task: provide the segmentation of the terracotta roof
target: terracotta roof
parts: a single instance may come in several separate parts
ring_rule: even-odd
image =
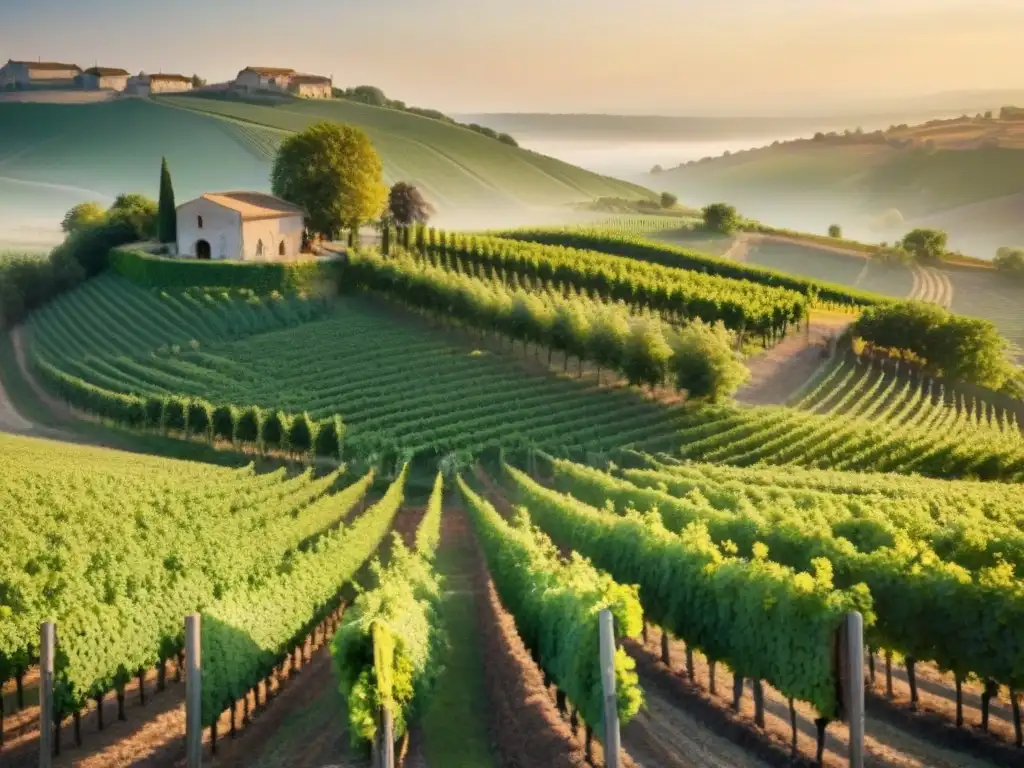
[[[298,215],[303,217],[306,213],[301,207],[269,194],[246,191],[232,191],[226,192],[202,194],[201,198],[235,211],[239,212],[243,220],[253,220],[279,218]]]
[[[128,72],[120,68],[98,67],[93,67],[84,71],[84,74],[87,74],[99,77],[116,76],[129,76]]]
[[[332,84],[331,78],[322,76],[301,74],[291,77],[291,84]]]
[[[243,71],[253,72],[262,76],[287,75],[292,75],[296,74],[295,69],[285,68],[261,67],[246,67]]]
[[[187,82],[191,82],[192,78],[178,74],[165,74],[160,73],[156,74],[152,74],[148,76],[150,80],[170,80]]]
[[[9,60],[8,64],[22,65],[30,69],[43,70],[70,70],[79,72],[83,71],[77,65],[52,62],[43,62],[21,61]]]

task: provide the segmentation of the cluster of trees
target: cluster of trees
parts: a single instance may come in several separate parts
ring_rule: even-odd
[[[22,321],[28,314],[48,301],[102,271],[107,265],[108,255],[113,248],[152,237],[157,232],[157,203],[141,195],[128,194],[118,196],[112,205],[105,209],[99,203],[85,202],[70,208],[61,223],[66,239],[45,257],[11,257],[0,261],[0,326],[8,328]]]
[[[993,263],[999,270],[1019,276],[1024,277],[1024,248],[1018,247],[1002,247],[997,250]]]
[[[562,352],[566,369],[570,355],[577,358],[579,374],[585,361],[597,365],[599,381],[602,369],[617,371],[633,385],[660,386],[669,381],[695,399],[719,400],[733,394],[745,381],[749,373],[734,351],[735,337],[720,323],[711,325],[696,319],[677,330],[650,313],[633,314],[624,304],[591,301],[573,292],[534,292],[507,287],[499,281],[475,278],[397,254],[389,258],[370,253],[354,254],[346,267],[343,283],[348,289],[363,288],[387,293],[410,305],[458,321],[481,332],[490,332],[527,348],[534,344],[535,357],[546,347],[549,364],[554,351]]]
[[[357,128],[324,121],[286,139],[281,144],[273,165],[271,177],[273,194],[303,207],[307,211],[306,228],[309,234],[333,240],[346,228],[354,245],[355,234],[364,223],[379,221],[385,233],[391,225],[402,227],[426,223],[436,211],[417,188],[406,182],[397,182],[390,189],[383,183],[383,162],[366,134]]]
[[[898,351],[903,357],[909,352],[939,375],[999,390],[1017,377],[1017,372],[1007,358],[1007,342],[992,322],[955,315],[936,305],[917,301],[902,301],[866,309],[853,327],[854,335],[873,346]]]
[[[388,98],[380,88],[367,85],[363,85],[344,89],[333,88],[333,93],[335,97],[366,104],[373,106],[393,109],[455,125],[461,126],[516,148],[518,144],[512,136],[475,123],[465,124],[459,122],[437,110],[410,106],[403,101]]]
[[[279,451],[298,456],[340,457],[346,429],[341,417],[336,415],[318,422],[305,413],[290,415],[280,411],[253,406],[239,407],[228,405],[216,406],[201,399],[173,396],[141,396],[110,391],[93,385],[39,360],[36,367],[54,391],[72,406],[110,421],[135,429],[149,429],[201,438],[209,441],[224,440],[236,446],[253,446],[262,451]]]

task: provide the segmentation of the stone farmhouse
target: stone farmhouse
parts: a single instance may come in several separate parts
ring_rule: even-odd
[[[333,84],[331,78],[322,76],[299,73],[293,69],[268,67],[247,67],[238,73],[232,85],[235,90],[250,93],[258,91],[274,91],[291,94],[302,97],[324,99],[332,97]]]
[[[0,70],[0,90],[24,89],[38,87],[72,88],[76,86],[77,80],[82,74],[81,68],[73,64],[37,61],[33,62],[9,60]]]
[[[128,85],[129,73],[122,69],[96,66],[85,70],[81,75],[79,81],[83,90],[103,90],[124,91]]]
[[[145,96],[152,94],[188,92],[193,89],[192,78],[177,74],[165,74],[161,73],[148,75],[141,73],[128,79],[127,92],[134,95]]]
[[[303,240],[305,213],[302,208],[270,194],[246,191],[232,191],[217,193],[208,193],[178,206],[176,210],[177,228],[177,252],[179,256],[204,260],[293,261],[299,257]]]

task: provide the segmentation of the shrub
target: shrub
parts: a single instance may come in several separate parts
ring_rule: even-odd
[[[838,239],[842,237],[842,230],[839,224],[831,224],[828,229],[828,233],[829,237]]]
[[[316,424],[312,422],[307,413],[300,413],[292,419],[287,432],[287,442],[291,452],[301,455],[308,453],[313,447],[316,436]]]
[[[660,203],[662,208],[667,209],[671,209],[677,204],[678,200],[677,196],[669,192],[662,192],[660,196]]]
[[[341,458],[341,450],[345,433],[345,427],[340,416],[336,414],[320,423],[314,441],[314,452],[318,457]]]
[[[911,254],[919,261],[937,261],[947,252],[948,237],[945,232],[937,229],[919,228],[908,233],[901,242],[902,248]]]
[[[696,319],[681,330],[676,337],[670,365],[678,388],[687,391],[690,398],[706,400],[713,403],[732,395],[749,379],[749,371],[733,349],[733,337],[722,323],[710,325]]]
[[[234,406],[226,405],[215,407],[211,417],[212,434],[215,439],[222,439],[234,443],[236,435],[236,426],[239,416],[238,411]]]
[[[999,270],[1020,276],[1024,276],[1024,248],[1001,247],[997,251],[993,263]]]
[[[145,426],[150,428],[157,429],[163,426],[163,414],[165,406],[165,398],[153,395],[147,398],[144,405],[145,413]]]
[[[264,450],[286,449],[288,444],[288,431],[289,427],[287,415],[277,410],[268,412],[263,422],[260,435]]]
[[[255,406],[251,406],[242,410],[238,417],[236,424],[236,440],[241,443],[258,444],[261,436],[264,417],[261,409]]]
[[[185,431],[187,423],[187,414],[188,404],[186,400],[176,397],[170,397],[165,400],[162,418],[162,427],[167,430]]]
[[[742,221],[735,207],[723,202],[709,204],[702,209],[703,224],[704,228],[710,231],[729,234],[738,230]]]
[[[209,437],[210,428],[212,420],[212,406],[208,403],[201,400],[195,399],[188,402],[186,418],[187,430],[190,434]]]

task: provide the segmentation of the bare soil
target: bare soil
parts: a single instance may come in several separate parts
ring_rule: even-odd
[[[826,361],[828,337],[839,336],[853,320],[852,316],[832,313],[812,312],[808,330],[791,333],[778,344],[747,361],[751,379],[736,393],[736,401],[749,405],[784,405],[791,396],[810,380]]]

